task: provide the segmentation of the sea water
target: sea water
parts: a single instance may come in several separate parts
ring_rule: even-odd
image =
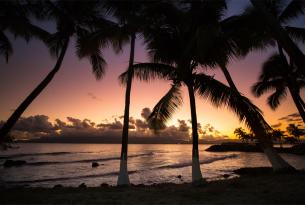
[[[114,185],[116,184],[119,167],[119,160],[121,144],[53,144],[31,143],[20,143],[18,149],[12,149],[0,152],[0,185],[5,186],[20,186],[18,185],[37,187],[51,187],[57,184],[65,186],[77,186],[84,182],[88,186],[98,186],[103,183]],[[128,148],[128,163],[129,175],[131,183],[136,184],[171,183],[182,183],[191,181],[191,153],[192,145],[188,144],[131,144]],[[217,180],[228,174],[232,177],[236,176],[232,171],[242,167],[256,167],[271,166],[266,157],[263,153],[227,152],[208,152],[204,150],[211,145],[199,145],[202,176],[208,180]],[[281,154],[284,159],[298,169],[305,169],[305,156],[301,156],[289,154]],[[3,164],[7,159],[16,160],[24,160],[28,163],[22,166],[18,167],[3,168]],[[93,168],[92,166],[92,162],[97,162],[100,166]]]

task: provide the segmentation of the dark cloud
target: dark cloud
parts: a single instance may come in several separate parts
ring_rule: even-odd
[[[286,116],[279,118],[279,120],[288,122],[289,123],[294,122],[298,122],[302,121],[301,117],[299,113],[294,113],[290,114]]]
[[[280,123],[278,123],[270,126],[273,128],[277,128],[281,127],[282,123],[278,122]]]
[[[179,127],[179,131],[184,132],[188,132],[190,128],[190,126],[188,126],[185,120],[179,120],[178,118]]]
[[[101,99],[100,99],[94,94],[90,92],[87,93],[87,94],[90,98],[94,100],[101,101]]]
[[[144,108],[143,107],[141,114],[142,117],[146,120],[147,120],[149,116],[151,113],[151,112],[150,108],[146,108],[148,107]]]
[[[37,116],[23,117],[18,121],[12,132],[13,136],[17,139],[31,139],[35,141],[46,142],[64,142],[95,143],[99,142],[104,143],[120,143],[121,139],[123,124],[123,120],[118,116],[113,120],[115,121],[103,120],[102,123],[97,124],[88,119],[80,119],[72,117],[67,117],[65,121],[57,119],[52,124],[49,120],[48,116],[42,115],[35,115]],[[177,143],[190,142],[190,128],[191,130],[190,121],[182,120],[178,120],[178,126],[173,125],[165,127],[156,133],[150,129],[150,127],[146,120],[151,112],[149,108],[144,108],[141,113],[141,116],[145,119],[138,119],[130,117],[129,131],[130,141],[132,143]],[[198,122],[198,129],[199,135],[203,135],[203,139],[216,139],[221,138],[221,134],[212,126],[210,124],[203,126]],[[0,120],[0,126],[2,126],[4,122]]]

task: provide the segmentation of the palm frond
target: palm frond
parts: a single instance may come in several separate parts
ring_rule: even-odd
[[[102,55],[101,48],[107,46],[107,41],[106,41],[102,38],[92,39],[89,32],[85,29],[83,29],[79,28],[77,32],[78,33],[77,37],[76,46],[77,54],[79,58],[87,58],[90,60],[92,67],[93,74],[95,75],[96,79],[99,79],[103,77],[105,71],[106,63]]]
[[[305,28],[296,27],[290,26],[286,26],[285,29],[290,36],[295,40],[299,41],[303,43],[305,43]]]
[[[281,23],[287,23],[289,21],[294,19],[303,14],[304,14],[305,10],[305,0],[291,0],[291,1],[288,5],[282,12],[279,16],[279,19]]]
[[[281,100],[282,100],[287,96],[287,92],[285,87],[278,87],[274,93],[268,97],[267,101],[269,106],[274,110],[279,106]]]
[[[169,91],[163,96],[153,109],[152,113],[150,115],[147,120],[151,128],[155,130],[159,130],[165,127],[166,127],[166,122],[171,118],[173,114],[178,108],[182,103],[182,98],[180,89],[180,85],[176,84],[173,84]]]
[[[7,63],[10,56],[13,52],[13,48],[11,43],[5,34],[1,31],[0,32],[0,55],[4,55],[6,61]]]
[[[285,85],[285,81],[281,79],[276,79],[272,80],[266,80],[260,81],[254,84],[251,89],[252,93],[257,97],[259,97],[265,93],[270,92],[268,91],[276,90],[276,89]]]
[[[240,121],[245,123],[251,130],[260,129],[269,129],[270,127],[264,119],[261,110],[253,104],[250,100],[233,89],[216,80],[212,77],[204,74],[194,74],[195,84],[195,89],[198,94],[205,99],[208,99],[214,106],[219,107],[226,107],[233,111],[238,117]]]
[[[170,65],[158,63],[141,63],[133,65],[132,70],[133,68],[133,76],[142,81],[149,81],[147,82],[157,79],[162,79],[169,80],[174,79],[174,75],[175,67],[174,67]],[[127,71],[126,71],[119,76],[119,80],[121,84],[125,84],[127,81]]]

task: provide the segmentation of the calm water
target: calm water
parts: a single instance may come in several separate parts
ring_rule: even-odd
[[[0,184],[11,185],[16,185],[25,184],[31,186],[42,186],[49,187],[59,184],[67,186],[77,186],[82,183],[86,183],[89,186],[98,186],[103,183],[116,184],[117,176],[117,172],[119,168],[120,145],[116,144],[20,144],[20,148],[6,151],[0,153]],[[128,163],[131,182],[135,184],[146,184],[170,182],[174,183],[191,182],[191,145],[152,145],[146,144],[138,145],[129,145],[129,159]],[[224,174],[232,174],[232,170],[242,167],[249,167],[270,166],[265,156],[261,153],[250,153],[230,152],[216,153],[203,151],[211,145],[200,145],[200,151],[201,169],[204,177],[211,180],[220,178]],[[281,155],[290,163],[298,169],[305,169],[305,157],[287,154]],[[3,168],[2,165],[6,159],[21,160],[27,160],[27,165],[21,167]],[[96,168],[90,167],[93,161],[99,162],[100,166]],[[177,178],[178,175],[182,175],[181,179]]]

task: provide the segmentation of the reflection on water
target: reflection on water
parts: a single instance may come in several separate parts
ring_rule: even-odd
[[[10,159],[27,161],[27,165],[20,167],[4,168],[0,166],[0,184],[12,185],[25,184],[32,186],[44,186],[49,187],[58,184],[62,184],[66,186],[77,186],[82,183],[86,183],[89,186],[98,186],[103,183],[116,184],[117,174],[119,167],[120,145],[116,144],[20,144],[20,148],[3,152],[0,155],[0,164],[3,164],[5,160]],[[179,183],[191,181],[191,145],[177,145],[144,144],[140,145],[129,145],[129,159],[128,163],[130,174],[131,183],[138,184],[166,183],[165,182]],[[230,152],[216,153],[203,151],[211,145],[200,145],[200,159],[202,172],[204,177],[209,179],[213,179],[221,177],[225,174],[232,174],[232,170],[242,167],[248,167],[271,166],[263,153],[250,153]],[[299,169],[305,169],[305,157],[287,154],[283,154],[283,157],[294,166]],[[91,162],[98,162],[100,166],[92,169]],[[176,176],[182,175],[181,180]]]

